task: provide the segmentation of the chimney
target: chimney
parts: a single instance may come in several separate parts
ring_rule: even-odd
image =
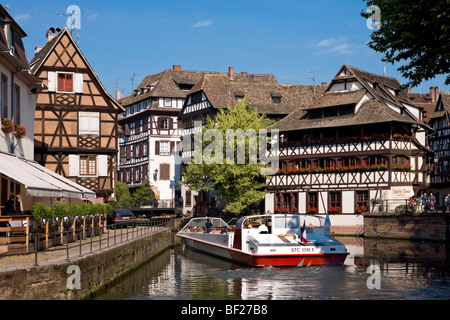
[[[431,102],[436,102],[436,93],[435,89],[437,88],[433,87],[430,87],[430,92]]]
[[[59,28],[54,28],[52,27],[48,29],[46,35],[46,39],[47,43],[53,39],[53,38],[57,36],[57,34],[62,30]]]
[[[248,72],[241,72],[242,75],[248,75]]]
[[[35,56],[37,54],[42,50],[43,46],[36,46],[35,49]]]
[[[435,88],[435,102],[437,102],[439,98],[440,92],[439,88],[437,85]]]
[[[234,71],[233,67],[230,67],[228,68],[229,72],[228,70],[228,74],[231,80],[232,78],[233,80],[234,75]]]
[[[116,100],[122,99],[121,98],[121,91],[120,90],[116,90]]]
[[[412,91],[411,87],[407,87],[406,90],[409,95],[410,93],[411,95]]]
[[[181,69],[181,65],[173,65],[173,70],[175,70],[180,71]]]

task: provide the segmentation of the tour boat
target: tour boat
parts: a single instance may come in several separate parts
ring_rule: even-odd
[[[266,215],[248,216],[239,219],[234,227],[219,218],[213,217],[192,218],[177,234],[187,246],[202,252],[230,260],[242,264],[257,267],[273,266],[281,267],[325,265],[342,265],[348,254],[344,244],[331,237],[329,220],[319,216],[298,214],[264,214]],[[208,221],[212,223],[207,229],[206,225]]]

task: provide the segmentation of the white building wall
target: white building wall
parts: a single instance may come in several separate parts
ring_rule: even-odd
[[[29,160],[34,160],[34,118],[36,102],[36,95],[30,93],[30,88],[15,76],[14,77],[14,83],[20,87],[20,109],[21,119],[20,124],[26,128],[27,132],[25,137],[21,139],[14,138],[14,133],[6,134],[0,131],[0,151],[10,153],[11,151],[11,144],[14,144],[14,153],[18,156],[23,157]],[[5,68],[4,66],[0,65],[0,73],[5,75],[8,79],[7,84],[7,92],[8,118],[12,118],[12,111],[13,105],[11,89],[12,79],[13,77],[10,71]],[[14,124],[18,123],[13,118]]]
[[[180,141],[180,138],[168,137],[149,137],[149,156],[150,156],[148,177],[155,193],[159,196],[159,200],[174,200],[174,191],[170,185],[170,181],[173,180],[177,181],[176,189],[180,189],[180,183],[179,185],[181,162],[178,153],[173,150],[172,149],[169,155],[157,155],[155,149],[156,141],[174,141],[176,146]],[[161,175],[161,164],[169,164],[170,166],[169,180],[164,180],[160,179]],[[155,180],[155,170],[159,170]]]

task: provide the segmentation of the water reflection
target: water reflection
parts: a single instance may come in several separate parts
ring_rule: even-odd
[[[327,266],[303,268],[250,268],[193,251],[179,244],[146,264],[100,295],[95,299],[158,299],[221,300],[248,300],[343,299],[450,299],[448,249],[445,244],[354,238],[338,238],[345,243],[350,254],[343,266]],[[370,265],[379,266],[381,289],[369,290],[367,283],[370,275],[367,270]]]

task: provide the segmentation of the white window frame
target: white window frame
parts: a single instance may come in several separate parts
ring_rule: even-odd
[[[160,141],[160,151],[159,155],[165,156],[170,155],[170,141],[166,140],[162,140],[164,141]],[[167,148],[167,152],[166,150]]]

